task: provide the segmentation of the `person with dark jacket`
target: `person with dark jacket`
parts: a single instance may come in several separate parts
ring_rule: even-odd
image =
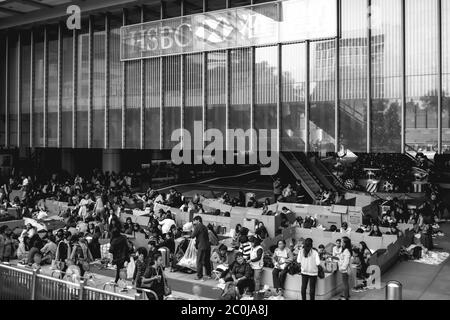
[[[192,234],[192,238],[195,238],[196,243],[195,244],[197,251],[197,280],[203,279],[203,267],[207,268],[206,269],[206,276],[209,277],[211,276],[211,265],[210,261],[211,251],[211,245],[209,241],[209,235],[207,227],[203,225],[201,216],[197,216],[193,219],[194,229]]]
[[[241,296],[243,293],[247,287],[253,293],[255,285],[253,278],[253,271],[250,265],[245,260],[242,253],[238,252],[235,257],[235,261],[231,269],[230,268],[230,273],[234,283],[237,287]]]
[[[120,271],[124,266],[125,262],[129,260],[130,255],[130,251],[127,238],[125,236],[121,235],[119,229],[115,228],[112,231],[112,237],[110,243],[110,247],[109,251],[113,256],[112,264],[116,266],[116,273],[115,282],[117,283],[119,279],[120,275]]]

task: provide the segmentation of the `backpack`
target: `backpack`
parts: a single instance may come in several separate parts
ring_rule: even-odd
[[[416,246],[413,250],[413,251],[412,255],[415,260],[420,259],[421,259],[422,255],[422,247],[420,246]]]

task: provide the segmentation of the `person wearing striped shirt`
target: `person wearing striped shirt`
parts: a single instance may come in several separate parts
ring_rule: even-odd
[[[249,241],[247,236],[245,235],[241,235],[239,239],[239,244],[240,242],[239,248],[239,252],[241,252],[242,253],[245,260],[247,261],[250,259],[250,255],[252,248],[251,244]]]

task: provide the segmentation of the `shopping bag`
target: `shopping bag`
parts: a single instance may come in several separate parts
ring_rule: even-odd
[[[196,262],[197,250],[195,247],[195,241],[191,240],[185,253],[178,263],[178,266],[188,268],[193,270],[196,271]]]
[[[135,263],[133,258],[131,258],[130,261],[127,266],[127,279],[129,279],[133,278],[134,273],[135,269]]]

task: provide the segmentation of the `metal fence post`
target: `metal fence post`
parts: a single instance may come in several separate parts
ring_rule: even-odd
[[[31,286],[31,300],[36,300],[36,294],[37,280],[37,276],[38,270],[37,269],[33,269],[32,279]]]
[[[79,300],[83,300],[84,291],[85,283],[86,283],[85,280],[80,280],[79,285],[80,285],[79,292]]]

